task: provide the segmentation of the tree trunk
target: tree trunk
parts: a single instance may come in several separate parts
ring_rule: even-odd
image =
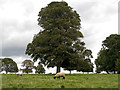
[[[28,75],[28,70],[27,73]]]
[[[114,73],[115,75],[115,70]]]
[[[59,73],[60,71],[60,66],[57,66],[57,70],[56,73]]]
[[[71,74],[71,69],[70,71],[70,76]]]
[[[9,71],[6,71],[6,75],[8,72]]]
[[[108,70],[107,72],[106,70],[107,74],[109,74]]]

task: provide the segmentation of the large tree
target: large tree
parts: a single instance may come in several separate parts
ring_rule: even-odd
[[[38,25],[39,25],[44,29],[39,32],[39,33],[35,35],[32,42],[27,45],[26,54],[30,55],[33,59],[35,61],[40,60],[40,64],[41,63],[48,66],[48,67],[52,67],[56,66],[57,68],[57,72],[60,72],[60,67],[62,67],[64,63],[62,62],[72,62],[76,63],[76,60],[80,59],[82,52],[81,54],[81,49],[84,48],[81,44],[83,43],[80,39],[84,37],[83,36],[80,30],[81,26],[80,22],[81,22],[79,14],[69,6],[68,5],[67,3],[62,1],[63,2],[52,2],[47,6],[44,8],[42,8],[38,15],[39,16],[38,21]],[[71,59],[74,55],[75,58]]]
[[[8,72],[18,72],[18,68],[16,62],[14,61],[10,58],[0,58],[1,65],[0,66],[0,71],[6,71],[6,75]]]
[[[102,48],[98,54],[98,56],[96,60],[95,61],[97,69],[97,72],[104,71],[109,72],[110,71],[114,71],[115,73],[116,69],[116,62],[118,58],[119,60],[120,56],[120,35],[115,34],[111,34],[110,36],[106,38],[107,39],[103,41],[102,44]]]

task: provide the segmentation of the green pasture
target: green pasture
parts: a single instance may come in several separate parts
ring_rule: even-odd
[[[54,75],[35,74],[25,74],[22,76],[18,76],[14,74],[3,74],[2,77],[2,88],[118,88],[118,74],[106,74],[108,75],[100,74],[78,74],[66,75],[66,79],[65,80],[61,78],[59,79],[53,79],[53,77]]]

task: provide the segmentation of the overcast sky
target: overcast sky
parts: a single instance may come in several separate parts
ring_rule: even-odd
[[[25,50],[27,46],[27,44],[31,42],[33,38],[34,34],[36,34],[40,31],[40,27],[36,24],[38,24],[37,20],[39,11],[48,4],[53,1],[56,1],[54,0],[0,0],[0,53],[1,57],[11,57],[17,64],[21,64],[22,61],[26,59],[30,59],[31,58],[25,55]],[[110,34],[117,34],[118,32],[118,1],[120,0],[63,0],[67,2],[69,6],[70,6],[75,10],[76,10],[79,15],[80,15],[81,21],[82,26],[81,31],[82,32],[84,36],[84,40],[87,48],[92,50],[94,58],[92,60],[93,62],[95,58],[96,59],[98,53],[101,47],[102,41],[106,39]],[[58,1],[62,1],[60,0],[55,0]]]

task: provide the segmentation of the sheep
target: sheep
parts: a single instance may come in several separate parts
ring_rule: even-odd
[[[18,72],[17,71],[16,75],[22,76],[22,73]]]
[[[57,78],[63,77],[64,80],[65,78],[65,73],[63,71],[62,73],[58,73],[53,77],[54,79]]]
[[[99,74],[103,74],[107,75],[107,72],[104,71]]]

